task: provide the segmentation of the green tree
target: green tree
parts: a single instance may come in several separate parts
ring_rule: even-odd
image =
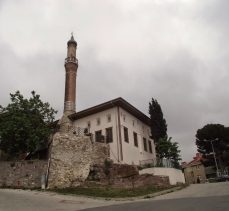
[[[169,150],[169,155],[168,159],[170,159],[172,163],[172,165],[176,168],[180,168],[180,166],[179,162],[181,159],[179,147],[177,142],[171,142],[171,144]]]
[[[157,145],[157,149],[158,157],[161,159],[165,158],[171,161],[172,165],[176,168],[179,168],[180,165],[179,162],[181,160],[179,147],[177,142],[172,142],[172,137],[169,137],[169,139],[166,135],[164,138],[160,138]]]
[[[166,120],[164,119],[162,110],[160,105],[157,101],[156,99],[152,98],[151,102],[149,104],[149,111],[151,127],[151,133],[152,139],[154,139],[156,145],[160,138],[163,138],[167,136],[167,127]]]
[[[215,165],[213,153],[213,148],[215,149],[214,150],[218,166],[222,171],[227,165],[228,167],[229,141],[229,128],[224,126],[225,125],[217,124],[207,124],[202,128],[197,130],[196,137],[196,143],[198,152],[200,152],[203,156],[203,158],[205,158],[203,162],[205,166],[208,166]]]
[[[32,152],[42,147],[46,146],[48,138],[51,132],[51,128],[49,126],[54,120],[54,116],[56,112],[46,101],[45,103],[41,101],[40,96],[35,93],[35,91],[31,92],[32,96],[28,99],[25,99],[22,94],[18,91],[14,94],[10,94],[11,103],[8,104],[5,108],[0,105],[0,149],[9,155],[11,158],[16,159],[22,154]]]
[[[154,139],[156,148],[157,157],[161,159],[165,158],[169,159],[172,163],[174,167],[178,168],[179,166],[179,160],[181,160],[180,155],[180,151],[177,142],[172,142],[172,138],[167,136],[167,124],[165,119],[164,119],[162,110],[160,105],[157,101],[156,99],[152,98],[151,102],[149,104],[149,109],[151,133],[151,138]]]
[[[163,158],[169,158],[170,154],[169,153],[171,145],[171,136],[169,139],[166,135],[165,137],[159,139],[159,141],[158,141],[156,146],[156,150],[158,157],[158,158],[162,159]]]

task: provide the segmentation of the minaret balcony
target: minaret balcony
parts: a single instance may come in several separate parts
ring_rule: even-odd
[[[77,64],[78,63],[78,59],[74,57],[67,57],[65,60],[65,64],[68,63],[73,63]]]

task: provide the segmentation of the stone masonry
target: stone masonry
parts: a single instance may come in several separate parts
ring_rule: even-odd
[[[54,135],[51,152],[49,172],[48,181],[48,189],[56,188],[75,187],[80,185],[86,180],[88,176],[90,171],[90,167],[95,164],[103,163],[105,159],[109,158],[109,146],[105,144],[99,143],[93,143],[89,136],[77,136],[73,134],[70,130],[69,132],[58,132]]]
[[[169,178],[168,176],[158,176],[150,174],[147,174],[139,175],[139,172],[137,166],[124,164],[115,164],[111,163],[111,164],[108,168],[104,165],[93,165],[91,168],[90,173],[87,179],[83,185],[85,187],[105,187],[107,186],[115,188],[127,188],[127,189],[135,187],[143,188],[148,187],[156,187],[163,188],[170,187]]]
[[[39,160],[31,160],[29,161],[4,161],[0,162],[0,187],[4,187],[25,188],[40,188],[41,186],[41,177],[46,174],[47,166],[47,161]]]

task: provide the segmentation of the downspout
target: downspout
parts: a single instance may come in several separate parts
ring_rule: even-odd
[[[121,161],[123,161],[123,156],[122,145],[121,130],[120,117],[120,113],[119,106],[117,107],[118,113],[118,125],[119,139],[120,149],[120,153]]]
[[[46,174],[46,182],[45,186],[47,186],[45,188],[49,187],[48,186],[49,170],[50,166],[51,158],[48,159],[48,164]]]
[[[46,177],[45,180],[46,178],[45,184],[45,188],[49,187],[48,186],[49,171],[50,168],[51,158],[52,143],[53,141],[54,135],[51,136],[52,141],[50,143],[49,154],[48,158],[49,156],[48,163],[46,173]]]

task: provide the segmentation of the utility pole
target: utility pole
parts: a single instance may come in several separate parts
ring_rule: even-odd
[[[215,141],[216,141],[216,139],[214,140],[209,141],[211,142],[211,144],[213,153],[215,164],[217,170],[216,175],[217,173],[217,177],[221,176],[220,175],[220,174],[217,162],[216,158],[215,153],[214,147],[212,142]]]

